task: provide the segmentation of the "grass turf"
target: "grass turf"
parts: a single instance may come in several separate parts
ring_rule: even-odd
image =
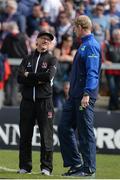
[[[73,177],[62,177],[61,174],[65,172],[66,172],[67,169],[62,167],[63,162],[62,161],[61,154],[59,153],[54,153],[54,169],[52,175],[53,176],[45,177],[47,176],[42,176],[39,171],[39,152],[33,152],[33,173],[31,174],[17,174],[16,171],[18,168],[18,151],[12,151],[4,150],[0,150],[0,179],[6,179],[4,178],[13,179],[48,179],[46,178],[53,179],[76,179],[83,179],[80,177],[77,178]],[[120,156],[118,155],[97,155],[97,167],[96,178],[101,179],[119,179],[120,177]]]

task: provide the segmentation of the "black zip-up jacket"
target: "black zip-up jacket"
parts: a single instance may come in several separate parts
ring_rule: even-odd
[[[19,67],[17,81],[22,85],[21,88],[21,92],[24,99],[33,100],[33,90],[35,87],[35,100],[43,98],[48,98],[52,97],[52,90],[53,80],[55,75],[57,63],[57,59],[47,51],[43,53],[39,54],[40,53],[36,50],[33,54],[29,55],[25,58],[22,61]],[[40,57],[36,73],[35,74],[35,69],[38,57],[39,57],[40,54]],[[29,72],[28,76],[26,78],[24,75],[25,71]]]

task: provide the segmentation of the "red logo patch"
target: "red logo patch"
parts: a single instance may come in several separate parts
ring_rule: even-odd
[[[52,118],[53,115],[52,112],[48,112],[48,118]]]

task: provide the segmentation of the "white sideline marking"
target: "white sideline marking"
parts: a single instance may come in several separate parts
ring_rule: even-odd
[[[16,172],[18,170],[14,169],[13,169],[5,167],[0,166],[0,170],[8,171],[12,172]]]
[[[17,169],[13,169],[5,167],[0,166],[0,170],[2,170],[12,172],[17,172]],[[72,176],[74,177],[70,176],[72,177],[67,176],[69,177],[65,176],[65,177],[66,178],[61,180],[65,180],[69,178],[70,179],[78,179],[80,177],[76,177]],[[35,172],[30,173],[33,174],[39,174],[41,173]],[[60,175],[49,175],[52,176],[57,176],[55,177],[59,176],[64,177]],[[92,180],[92,178],[89,179],[85,178],[85,180],[90,180],[91,179]],[[57,179],[55,180],[60,180],[58,179]],[[48,177],[49,177],[49,176],[48,175]],[[94,178],[93,177],[93,179],[94,179]],[[41,180],[42,180],[42,179],[41,178]]]

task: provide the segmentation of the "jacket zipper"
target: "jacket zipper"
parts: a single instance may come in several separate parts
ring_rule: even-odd
[[[41,55],[40,53],[37,59],[36,66],[35,64],[35,69],[34,73],[38,72],[37,71],[38,66],[40,57],[41,57]],[[35,85],[33,88],[33,100],[35,103],[35,94],[36,96],[35,91]]]

